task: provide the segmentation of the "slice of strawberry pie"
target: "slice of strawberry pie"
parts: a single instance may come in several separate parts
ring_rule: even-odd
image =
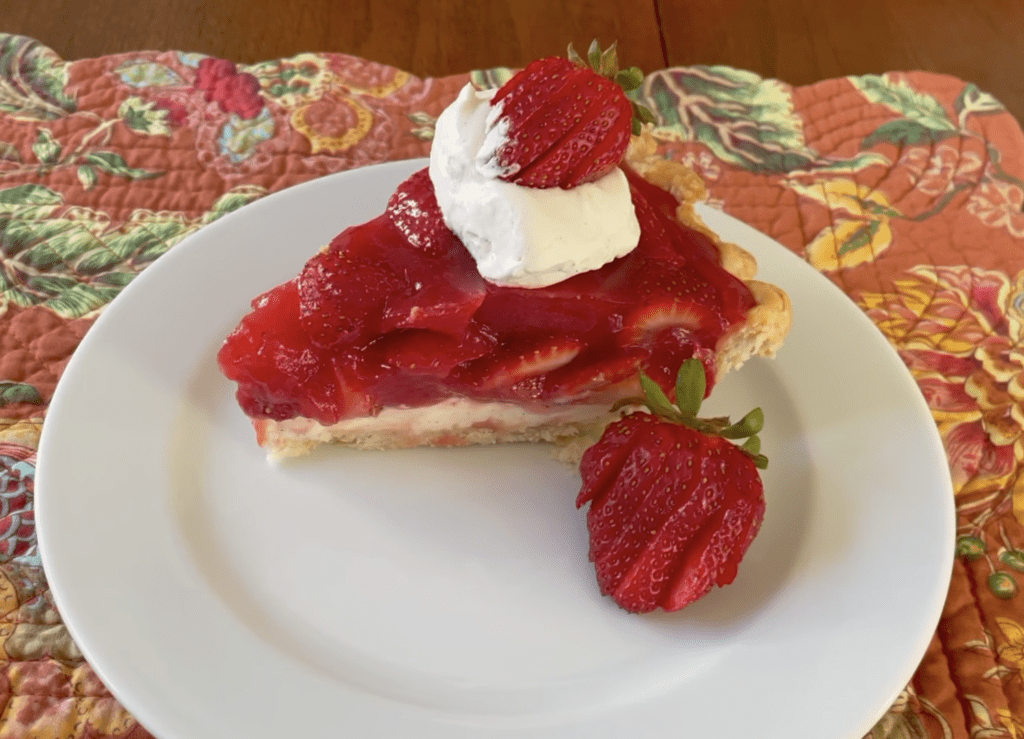
[[[635,110],[619,86],[576,61],[548,59],[529,65],[496,93],[466,88],[439,120],[430,165],[399,185],[381,216],[343,231],[294,278],[260,296],[217,354],[222,373],[238,384],[237,399],[272,458],[301,454],[326,441],[373,449],[569,439],[608,423],[615,401],[639,395],[638,368],[672,393],[677,367],[693,356],[705,366],[709,393],[716,377],[756,355],[774,355],[788,331],[792,313],[787,295],[777,287],[753,280],[756,264],[743,248],[721,242],[697,220],[691,205],[703,195],[703,183],[684,166],[657,158],[650,135],[630,136]],[[604,55],[594,66],[630,85],[639,73],[615,70],[614,56]]]

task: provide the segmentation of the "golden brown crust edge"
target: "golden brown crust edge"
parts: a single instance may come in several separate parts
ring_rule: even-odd
[[[782,345],[792,325],[792,305],[788,294],[778,286],[754,279],[758,266],[754,256],[738,245],[724,241],[704,223],[693,207],[706,196],[706,188],[701,177],[682,163],[658,157],[656,152],[657,142],[646,128],[639,136],[633,138],[626,156],[627,163],[648,181],[672,193],[680,202],[675,215],[681,223],[706,235],[718,246],[723,268],[747,284],[757,303],[747,314],[747,320],[724,335],[716,348],[717,358],[716,368],[719,376],[732,369],[736,369],[753,356],[773,357]]]

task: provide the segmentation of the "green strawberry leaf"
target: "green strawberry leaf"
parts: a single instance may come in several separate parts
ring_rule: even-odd
[[[644,391],[647,404],[652,411],[667,418],[675,418],[679,416],[679,412],[673,405],[658,383],[641,371],[639,376],[641,385]]]
[[[600,69],[602,54],[600,45],[597,39],[594,39],[591,44],[588,50],[588,60],[590,68],[594,69],[595,71]]]
[[[627,92],[634,90],[642,84],[644,76],[641,70],[634,66],[620,71],[615,76],[615,82],[618,84]]]
[[[764,415],[762,410],[759,406],[751,411],[738,422],[721,430],[719,434],[725,438],[734,439],[744,438],[755,435],[762,430],[764,423]]]
[[[706,375],[702,363],[697,358],[690,358],[681,364],[676,381],[676,395],[679,411],[688,416],[696,416],[704,399],[706,391]]]
[[[658,383],[640,370],[639,379],[645,398],[623,398],[612,407],[613,412],[626,406],[646,405],[650,412],[668,421],[686,426],[707,435],[733,440],[746,439],[739,447],[759,469],[766,469],[768,462],[767,457],[760,453],[760,439],[757,435],[764,427],[764,413],[760,407],[753,409],[735,424],[727,417],[702,418],[697,416],[706,392],[706,374],[702,363],[696,358],[690,358],[682,363],[677,374],[675,389],[678,407],[674,406]]]
[[[600,62],[598,72],[603,76],[613,78],[618,74],[619,66],[616,47],[616,43],[614,41],[600,56]],[[596,38],[593,44],[597,44]]]

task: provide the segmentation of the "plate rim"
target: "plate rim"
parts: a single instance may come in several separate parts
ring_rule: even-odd
[[[72,384],[63,382],[65,377],[73,377],[86,362],[93,342],[98,342],[108,322],[114,323],[132,301],[132,296],[146,289],[147,285],[172,269],[161,265],[189,259],[190,250],[197,249],[214,234],[229,230],[239,221],[255,217],[256,210],[273,198],[302,196],[303,188],[315,189],[341,187],[346,179],[364,177],[372,169],[374,176],[397,177],[398,172],[407,173],[422,165],[425,160],[401,160],[347,171],[316,179],[270,195],[227,215],[186,238],[144,271],[104,310],[78,347],[67,366],[46,413],[46,420],[51,421],[63,412],[65,388]],[[53,439],[60,426],[59,422],[44,423],[40,440],[36,484],[36,523],[40,557],[55,600],[66,627],[92,667],[124,706],[136,717],[146,716],[145,726],[163,726],[163,720],[121,686],[116,678],[111,681],[106,659],[98,656],[91,639],[78,630],[76,617],[63,614],[75,614],[75,607],[66,602],[61,575],[51,576],[54,566],[48,532],[52,513],[45,495],[40,493],[46,486],[55,453],[48,451],[49,447],[61,443]],[[773,243],[791,257],[800,260],[777,242],[731,216],[702,205],[700,211],[710,225],[718,221],[731,223]],[[818,287],[856,307],[855,303],[832,282],[806,265],[820,283]],[[950,533],[955,533],[955,509],[952,499],[952,485],[947,466],[943,466],[949,484],[947,527]],[[917,644],[909,660],[916,666],[925,653],[930,635]],[[916,383],[894,349],[878,331],[878,336],[895,358],[915,387]],[[945,595],[938,600],[931,631],[938,624]],[[950,576],[953,559],[954,537],[949,535],[948,559]],[[877,327],[857,308],[864,325],[877,332]],[[868,729],[887,710],[885,705],[878,715],[866,720]],[[944,594],[948,587],[948,580],[937,584],[936,591]],[[937,429],[932,441],[942,448]],[[931,414],[918,389],[920,404]]]

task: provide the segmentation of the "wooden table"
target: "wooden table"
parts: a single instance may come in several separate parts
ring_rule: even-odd
[[[618,39],[623,60],[648,71],[672,65],[727,64],[798,85],[843,75],[919,69],[950,74],[974,83],[1003,102],[1020,122],[1024,113],[1024,0],[639,0],[367,0],[132,0],[0,0],[0,30],[33,36],[69,60],[142,49],[171,49],[202,52],[241,62],[254,62],[309,51],[343,52],[390,64],[422,76],[438,76],[494,66],[520,66],[543,55],[562,54],[570,40],[582,51],[595,36],[605,43]]]

